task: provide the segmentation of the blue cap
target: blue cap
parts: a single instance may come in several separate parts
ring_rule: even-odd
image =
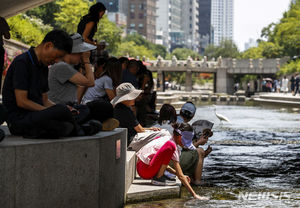
[[[182,107],[180,111],[189,118],[191,118],[195,115],[196,109],[195,105],[194,104],[190,102],[186,102]]]

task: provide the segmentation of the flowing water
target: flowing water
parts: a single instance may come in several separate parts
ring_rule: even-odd
[[[206,119],[215,123],[213,129],[214,135],[208,140],[213,149],[212,153],[205,159],[203,174],[203,180],[206,184],[200,187],[193,187],[198,194],[208,196],[212,200],[206,201],[192,200],[190,194],[182,187],[182,197],[179,199],[173,199],[129,205],[126,207],[239,207],[300,207],[300,114],[296,111],[285,109],[268,109],[259,107],[237,106],[217,106],[217,112],[229,118],[230,122],[225,122],[221,123],[215,115],[213,106],[200,106],[197,110],[194,120],[201,119]]]

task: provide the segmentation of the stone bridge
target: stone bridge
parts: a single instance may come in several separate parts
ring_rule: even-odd
[[[214,92],[219,93],[224,93],[233,94],[233,86],[234,84],[233,75],[260,75],[263,77],[270,76],[276,74],[279,70],[281,66],[289,60],[288,57],[273,59],[233,59],[229,58],[223,59],[220,57],[216,60],[208,61],[205,56],[201,61],[193,61],[190,57],[186,60],[177,60],[175,56],[170,60],[164,60],[159,56],[157,60],[152,61],[148,61],[151,65],[147,67],[150,70],[158,73],[158,80],[164,80],[164,72],[186,72],[186,91],[191,91],[193,83],[192,82],[192,73],[210,73],[214,74]]]

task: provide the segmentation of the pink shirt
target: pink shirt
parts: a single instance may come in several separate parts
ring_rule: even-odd
[[[171,141],[175,143],[176,144],[172,136],[170,139],[170,136],[163,136],[150,142],[140,149],[136,154],[139,159],[146,164],[149,165],[151,160],[158,151],[167,141]],[[176,145],[176,149],[171,159],[174,161],[175,161],[179,162],[180,152]]]

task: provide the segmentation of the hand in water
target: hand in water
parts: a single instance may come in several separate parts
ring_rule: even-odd
[[[196,194],[194,197],[195,199],[202,200],[209,200],[209,198],[207,197],[200,196]]]

